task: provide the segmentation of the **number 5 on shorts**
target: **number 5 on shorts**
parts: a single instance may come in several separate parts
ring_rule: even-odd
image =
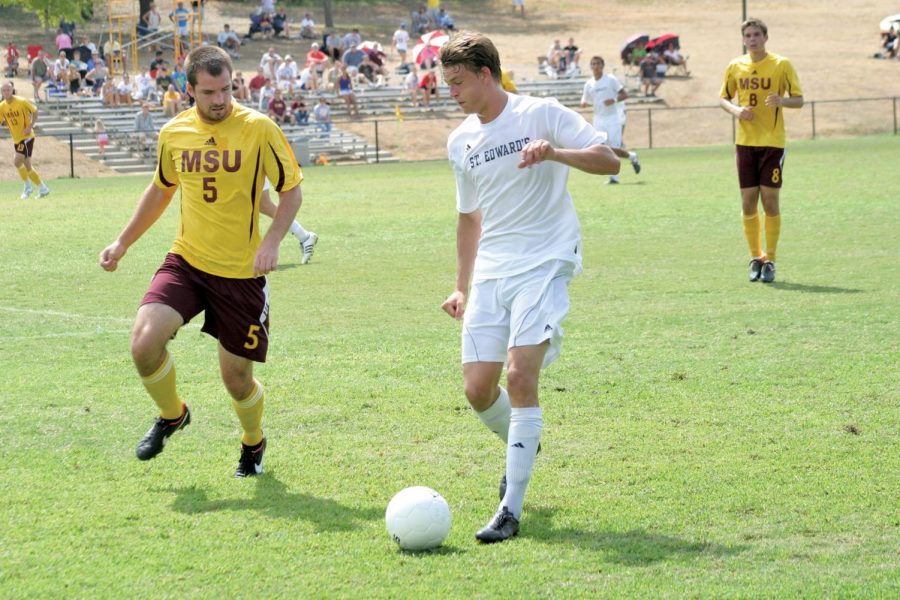
[[[261,327],[260,325],[250,325],[247,336],[248,340],[244,345],[244,348],[250,350],[256,349],[259,344],[259,339],[257,333]]]

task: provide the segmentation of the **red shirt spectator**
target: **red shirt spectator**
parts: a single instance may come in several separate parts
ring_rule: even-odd
[[[261,68],[257,70],[257,74],[249,80],[249,89],[253,92],[258,92],[265,84],[266,78],[262,69]]]
[[[324,71],[324,66],[328,61],[328,56],[319,49],[319,44],[313,43],[306,57],[306,67],[313,68],[320,74]]]

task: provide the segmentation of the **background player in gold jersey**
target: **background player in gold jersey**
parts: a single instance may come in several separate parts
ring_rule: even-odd
[[[779,193],[783,180],[785,135],[783,108],[800,108],[804,102],[797,74],[788,59],[766,51],[767,27],[760,19],[749,19],[741,25],[743,41],[748,53],[731,61],[726,71],[720,94],[720,107],[739,119],[736,152],[738,175],[742,200],[743,224],[751,255],[749,281],[774,282],[776,253],[781,224]],[[761,229],[757,206],[761,200],[765,213],[765,228],[766,250],[762,252]]]
[[[33,169],[31,161],[35,136],[33,129],[37,119],[37,107],[27,99],[15,95],[13,82],[7,81],[0,86],[0,94],[2,98],[0,105],[0,121],[5,121],[13,140],[15,151],[14,164],[24,184],[24,188],[21,198],[26,199],[32,194],[35,186],[39,187],[39,197],[44,197],[51,193],[49,189],[42,181],[38,173]]]
[[[203,331],[218,339],[219,370],[243,429],[240,461],[235,475],[241,477],[261,474],[266,441],[261,424],[265,396],[261,384],[253,378],[253,361],[264,362],[267,353],[269,320],[268,284],[265,275],[277,268],[279,247],[301,204],[300,182],[303,178],[292,150],[280,129],[265,115],[231,102],[232,63],[223,49],[209,46],[194,49],[188,57],[187,90],[195,99],[195,106],[179,114],[163,127],[158,138],[158,166],[153,182],[146,188],[129,223],[114,242],[100,253],[100,264],[106,271],[114,271],[129,247],[141,237],[166,209],[177,188],[181,187],[180,223],[174,245],[154,277],[138,311],[132,335],[132,356],[147,391],[159,407],[160,416],[137,446],[137,458],[148,461],[160,453],[169,437],[190,422],[191,412],[177,392],[174,363],[165,346],[182,325],[204,310]],[[275,216],[264,238],[259,233],[260,200],[266,176],[281,197]]]

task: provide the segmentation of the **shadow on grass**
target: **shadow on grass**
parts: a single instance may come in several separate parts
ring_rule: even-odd
[[[725,546],[708,542],[693,542],[638,529],[633,529],[626,531],[592,531],[588,529],[557,528],[552,525],[554,510],[545,508],[529,512],[523,534],[533,540],[573,546],[603,553],[606,560],[629,566],[646,566],[663,561],[685,561],[703,557],[719,558],[738,554],[744,550],[745,546]]]
[[[819,293],[842,294],[854,294],[863,293],[863,290],[851,288],[844,288],[827,286],[809,285],[787,282],[776,282],[769,284],[765,284],[769,287],[780,290],[788,291],[792,291],[804,293]]]
[[[183,488],[168,488],[164,490],[177,494],[171,506],[175,511],[185,514],[207,513],[211,512],[252,510],[273,518],[299,519],[310,522],[320,531],[349,531],[359,526],[360,522],[383,518],[383,510],[371,508],[356,509],[348,507],[330,499],[317,497],[306,493],[296,493],[288,491],[287,486],[276,478],[274,472],[269,472],[243,482],[255,486],[255,494],[252,499],[210,500],[206,491],[195,486]]]

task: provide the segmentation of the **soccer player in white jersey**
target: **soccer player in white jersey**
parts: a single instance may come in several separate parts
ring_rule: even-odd
[[[539,372],[559,355],[562,334],[561,323],[569,308],[567,288],[571,277],[581,270],[580,227],[566,183],[570,166],[591,174],[615,174],[620,163],[599,134],[578,114],[554,100],[509,94],[500,87],[501,71],[498,52],[488,37],[476,32],[460,32],[439,50],[443,76],[455,101],[468,116],[448,138],[448,154],[457,182],[457,273],[455,289],[441,306],[452,318],[463,319],[462,356],[465,396],[485,425],[500,437],[507,447],[505,485],[501,483],[501,502],[493,518],[475,536],[483,543],[501,542],[517,534],[526,490],[538,449],[543,420],[538,400]],[[498,386],[505,363],[507,389]]]
[[[314,232],[305,230],[297,220],[294,220],[290,227],[289,232],[296,237],[300,244],[302,253],[301,264],[308,264],[313,254],[319,236]],[[260,212],[274,219],[277,211],[277,205],[272,201],[269,191],[271,188],[271,182],[266,178],[264,184],[263,190],[260,197]]]
[[[636,173],[640,173],[640,165],[637,154],[623,149],[622,135],[624,124],[624,111],[619,108],[624,103],[628,96],[624,87],[613,74],[603,74],[605,64],[603,58],[599,56],[593,56],[590,62],[593,78],[585,83],[581,103],[582,107],[593,105],[593,125],[596,130],[606,133],[607,143],[616,155],[630,160]],[[609,184],[618,184],[619,180],[615,174],[609,178]]]

